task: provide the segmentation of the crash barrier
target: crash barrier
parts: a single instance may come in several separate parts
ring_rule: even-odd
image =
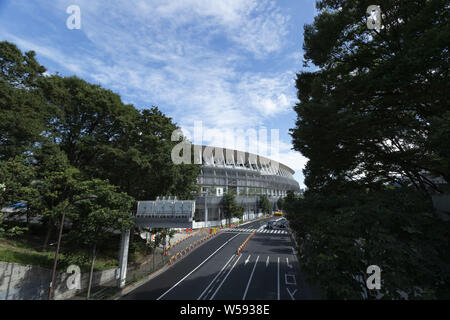
[[[178,252],[169,259],[169,264],[172,265],[172,264],[180,259],[189,252],[199,245],[206,241],[210,239],[214,236],[220,233],[220,231],[225,227],[219,227],[217,228],[211,228],[206,232],[210,232],[203,237],[197,240],[182,250]]]

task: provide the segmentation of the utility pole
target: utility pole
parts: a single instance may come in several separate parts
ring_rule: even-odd
[[[91,290],[93,275],[94,266],[95,262],[96,254],[96,248],[97,244],[95,241],[93,248],[91,265],[90,272],[88,288],[87,296],[86,299],[89,300]]]

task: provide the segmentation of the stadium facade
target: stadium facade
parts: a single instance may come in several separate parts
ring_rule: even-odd
[[[261,212],[259,201],[261,195],[267,195],[275,210],[277,210],[277,202],[280,197],[285,197],[288,191],[296,193],[300,192],[299,183],[293,178],[295,171],[283,164],[265,157],[260,156],[256,154],[229,149],[203,146],[194,146],[194,158],[202,158],[203,162],[197,180],[199,191],[196,197],[196,207],[194,221],[201,222],[209,221],[207,225],[218,225],[224,218],[221,206],[221,202],[224,194],[229,191],[233,191],[236,195],[236,202],[243,205],[245,209],[244,220],[251,219]]]

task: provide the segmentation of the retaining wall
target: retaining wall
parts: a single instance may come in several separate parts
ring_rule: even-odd
[[[46,269],[35,266],[23,265],[15,263],[0,261],[0,300],[46,300],[48,295],[48,290],[51,277],[51,270]],[[72,275],[68,273],[57,273],[55,276],[55,283],[53,291],[54,299],[67,299],[82,291],[87,290],[89,278],[89,273],[82,274],[80,279],[81,289],[68,289],[67,284],[68,277]],[[99,285],[114,279],[116,269],[94,272],[93,276],[92,287]]]

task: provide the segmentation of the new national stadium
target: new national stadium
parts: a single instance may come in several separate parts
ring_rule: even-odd
[[[224,194],[229,191],[233,191],[236,195],[235,201],[243,206],[245,210],[243,220],[248,220],[262,215],[259,203],[261,195],[266,195],[272,204],[274,212],[277,208],[278,198],[286,196],[288,190],[298,194],[300,190],[298,182],[293,178],[295,171],[283,164],[265,157],[252,153],[229,149],[204,146],[194,146],[194,157],[203,159],[202,165],[197,180],[199,192],[196,196],[196,207],[194,219],[197,226],[213,226],[225,223],[221,202]]]

